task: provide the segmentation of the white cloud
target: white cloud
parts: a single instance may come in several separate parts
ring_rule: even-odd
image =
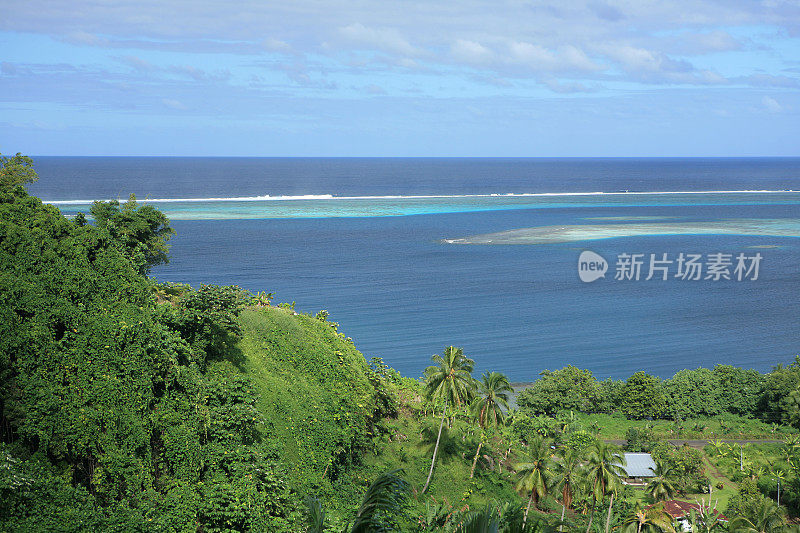
[[[118,58],[119,61],[135,69],[136,70],[145,72],[157,70],[157,67],[151,63],[137,56],[128,55]]]
[[[270,38],[268,39],[264,39],[261,43],[263,48],[268,51],[275,52],[288,52],[292,50],[289,44],[279,39]]]
[[[685,59],[677,59],[658,51],[646,49],[626,44],[612,44],[607,43],[598,45],[597,49],[617,64],[627,76],[634,80],[646,83],[665,84],[716,85],[730,83],[727,79],[718,73],[707,69],[699,70],[692,63]]]
[[[190,65],[172,65],[163,69],[167,72],[190,78],[196,81],[223,81],[229,79],[231,75],[229,71],[225,70],[219,70],[215,72],[209,72]]]
[[[552,52],[539,45],[533,44],[526,42],[514,42],[509,46],[510,57],[513,61],[524,64],[536,70],[550,70],[556,65],[556,59]]]
[[[339,33],[346,39],[358,45],[373,46],[383,50],[409,56],[419,55],[422,51],[409,43],[397,30],[389,28],[379,28],[367,27],[360,23],[354,23],[339,29]]]
[[[214,72],[210,72],[191,65],[172,65],[161,67],[137,56],[129,55],[115,58],[120,62],[131,67],[136,71],[142,73],[157,73],[184,77],[203,82],[222,81],[228,80],[231,76],[230,72],[226,70],[218,70]]]
[[[779,113],[784,110],[783,106],[776,100],[773,98],[768,96],[764,96],[762,100],[762,104],[767,111],[771,113]]]
[[[590,72],[604,69],[588,57],[584,51],[573,45],[567,45],[554,50],[550,50],[540,45],[524,42],[512,42],[509,47],[511,61],[525,66],[535,71],[577,71]]]
[[[775,46],[800,29],[800,11],[785,2],[694,0],[637,1],[633,0],[589,0],[580,3],[551,0],[523,3],[513,0],[469,0],[434,2],[419,0],[386,0],[380,3],[346,0],[295,0],[283,3],[242,0],[234,11],[223,0],[143,0],[133,3],[84,0],[27,0],[8,3],[0,20],[0,30],[42,33],[74,45],[123,49],[128,58],[140,57],[138,50],[200,54],[238,54],[276,59],[274,63],[324,61],[329,69],[365,78],[360,81],[338,80],[344,87],[366,87],[374,71],[394,71],[403,75],[455,75],[463,79],[526,79],[555,89],[606,86],[609,80],[651,85],[680,84],[703,86],[733,83],[793,88],[796,80],[779,73],[791,58],[780,56],[787,47]],[[191,80],[227,80],[231,74],[218,68],[218,62],[202,70],[203,62],[169,58],[185,66],[157,67]],[[310,76],[307,72],[286,72],[295,83],[333,87],[337,80]],[[735,54],[772,53],[769,72],[754,71],[753,57]],[[716,70],[708,54],[726,54],[725,76]],[[128,66],[145,73],[150,67],[130,60]],[[143,51],[141,57],[157,62]]]
[[[68,32],[64,37],[64,40],[69,43],[82,45],[106,47],[110,45],[110,41],[107,39],[94,34],[83,31]]]
[[[632,72],[658,72],[662,70],[666,57],[665,55],[645,49],[627,45],[604,47],[606,55],[615,60],[625,69]],[[670,65],[670,70],[676,70],[675,65]]]
[[[685,40],[689,42],[695,49],[695,53],[716,52],[738,50],[742,48],[742,43],[728,32],[721,30],[715,30],[704,33],[691,34],[685,37]]]
[[[473,65],[485,65],[491,63],[495,57],[493,52],[478,42],[464,39],[458,39],[451,45],[450,52],[453,58],[458,61]]]
[[[415,69],[419,68],[419,64],[415,60],[408,58],[401,58],[397,61],[397,65],[406,68],[411,69]]]
[[[163,98],[161,101],[163,105],[171,109],[176,110],[186,110],[189,108],[180,101],[175,99]]]

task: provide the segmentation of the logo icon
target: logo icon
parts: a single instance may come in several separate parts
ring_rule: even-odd
[[[579,257],[578,264],[578,273],[581,281],[588,283],[604,277],[608,269],[608,263],[603,257],[596,253],[588,250],[582,252]]]

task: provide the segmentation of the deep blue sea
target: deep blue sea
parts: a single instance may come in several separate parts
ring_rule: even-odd
[[[40,179],[29,192],[54,203],[67,215],[87,210],[90,199],[126,198],[131,193],[151,201],[170,216],[177,235],[172,239],[171,264],[153,270],[158,280],[240,285],[250,290],[276,292],[276,302],[296,302],[297,310],[314,313],[325,308],[366,357],[379,356],[406,375],[418,377],[433,355],[452,343],[476,360],[477,371],[496,370],[507,373],[512,381],[531,381],[543,370],[571,364],[592,370],[599,377],[625,378],[640,368],[666,378],[681,369],[725,363],[764,370],[800,355],[800,317],[796,301],[800,290],[800,191],[800,162],[800,158],[740,159],[352,159],[39,157],[35,159]],[[605,277],[587,284],[578,277],[578,257],[588,249],[609,261]],[[640,279],[614,280],[620,254],[643,254]],[[705,269],[700,280],[676,278],[679,255],[698,254]],[[704,279],[713,254],[730,254],[729,279]],[[747,262],[760,253],[758,279],[736,279],[736,258],[741,253]],[[650,257],[669,260],[667,281],[658,273],[647,281]],[[473,237],[525,228],[536,237],[510,244],[506,234]]]

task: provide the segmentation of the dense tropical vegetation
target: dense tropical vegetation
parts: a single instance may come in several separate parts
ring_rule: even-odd
[[[689,518],[694,531],[785,531],[800,505],[800,359],[766,374],[728,366],[682,371],[666,381],[639,371],[624,381],[597,381],[589,371],[571,367],[543,372],[533,384],[516,393],[505,375],[492,371],[474,379],[475,362],[456,346],[446,346],[418,380],[401,376],[378,357],[367,361],[324,310],[312,316],[295,312],[293,304],[272,305],[273,293],[252,294],[238,287],[163,285],[148,277],[152,267],[168,261],[169,220],[156,209],[131,197],[127,202],[96,202],[86,217],[68,219],[24,190],[36,177],[31,159],[19,155],[0,160],[0,531],[603,531],[671,531],[677,526],[660,502],[677,497],[700,504]],[[626,483],[624,451],[649,451],[658,466],[647,485],[635,488]],[[703,450],[667,442],[691,436],[709,440]],[[734,443],[732,437],[761,438],[756,444]]]

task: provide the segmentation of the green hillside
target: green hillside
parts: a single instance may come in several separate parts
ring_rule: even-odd
[[[486,469],[483,460],[474,479],[469,479],[471,461],[478,443],[474,428],[458,419],[443,438],[432,484],[427,494],[419,494],[428,473],[438,422],[423,409],[420,384],[384,368],[384,375],[374,371],[350,340],[336,330],[336,324],[279,307],[247,308],[239,317],[243,335],[238,344],[243,356],[241,367],[253,383],[258,396],[257,407],[264,418],[263,433],[278,446],[282,463],[288,468],[290,485],[302,496],[313,495],[320,497],[334,519],[345,520],[353,516],[354,506],[374,478],[386,471],[401,469],[413,488],[408,512],[409,530],[426,511],[426,503],[445,503],[455,509],[476,508],[495,501],[512,500],[523,504],[514,491],[508,468],[501,475],[499,465]],[[502,456],[506,450],[491,445],[484,447],[484,454]]]
[[[344,467],[357,460],[367,442],[366,430],[375,407],[375,391],[369,379],[367,363],[353,345],[337,334],[332,324],[306,315],[298,315],[281,308],[271,307],[245,310],[239,319],[244,333],[239,345],[244,357],[243,368],[251,379],[258,394],[257,406],[265,418],[263,429],[266,435],[277,440],[282,459],[300,488],[312,489],[321,485],[326,477],[334,479]]]

